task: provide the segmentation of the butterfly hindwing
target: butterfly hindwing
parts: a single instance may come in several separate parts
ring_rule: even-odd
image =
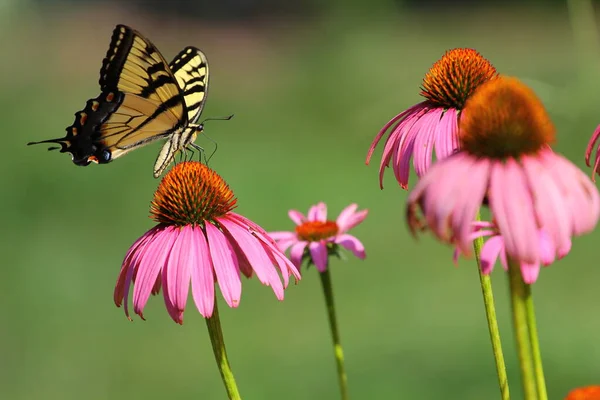
[[[185,47],[173,60],[169,65],[175,77],[180,88],[182,89],[188,114],[188,121],[194,123],[198,120],[204,106],[207,97],[209,72],[207,59],[203,52],[194,47]]]
[[[180,145],[189,141],[180,139],[195,137],[196,126],[189,122],[195,122],[199,116],[206,98],[208,68],[205,55],[199,50],[190,46],[183,50],[173,61],[170,66],[153,44],[136,31],[124,25],[118,25],[114,30],[109,47],[100,72],[100,84],[102,92],[97,98],[89,100],[85,109],[76,113],[74,125],[68,126],[66,137],[33,143],[60,143],[60,151],[71,153],[74,163],[85,166],[91,162],[106,163],[136,148],[155,140],[170,137],[173,150],[167,156],[169,163],[174,153],[181,149]]]

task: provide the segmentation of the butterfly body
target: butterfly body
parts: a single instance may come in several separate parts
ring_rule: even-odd
[[[124,25],[118,25],[114,30],[109,49],[104,59],[100,74],[101,95],[88,101],[84,109],[76,113],[74,123],[66,129],[66,137],[27,144],[55,143],[61,146],[49,148],[70,153],[75,164],[85,166],[92,162],[100,164],[107,163],[137,148],[160,139],[167,139],[157,158],[154,168],[154,176],[158,177],[169,165],[177,152],[182,151],[195,140],[197,134],[202,132],[202,124],[196,124],[205,103],[208,85],[208,66],[206,57],[198,48],[186,47],[168,64],[153,44],[136,31]]]

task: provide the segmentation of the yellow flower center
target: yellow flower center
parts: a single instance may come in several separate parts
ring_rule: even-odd
[[[295,232],[301,240],[308,241],[317,241],[335,236],[339,230],[337,223],[334,221],[328,221],[324,222],[318,221],[309,221],[295,227]]]
[[[430,69],[423,80],[420,94],[435,105],[446,109],[453,108],[461,111],[466,101],[480,85],[496,77],[497,72],[490,62],[474,49],[458,48],[447,51]]]
[[[205,221],[211,221],[226,214],[236,207],[236,198],[226,183],[216,172],[199,162],[192,161],[178,163],[170,170],[162,180],[154,195],[150,210],[151,216],[157,222],[178,226],[191,225],[203,225]]]
[[[515,78],[500,77],[482,85],[468,100],[461,114],[459,125],[459,135],[462,149],[476,156],[504,159],[511,157],[517,158],[523,154],[533,154],[545,145],[553,143],[555,139],[555,129],[542,103],[532,90]]]

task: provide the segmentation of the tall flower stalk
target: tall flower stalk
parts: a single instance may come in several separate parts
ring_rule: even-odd
[[[490,276],[483,273],[481,266],[481,253],[483,246],[483,238],[480,235],[473,240],[474,255],[476,259],[485,312],[496,369],[498,379],[498,383],[502,400],[510,400],[510,395],[509,386],[499,329],[496,312],[491,280]],[[479,212],[476,217],[476,221],[480,220]]]

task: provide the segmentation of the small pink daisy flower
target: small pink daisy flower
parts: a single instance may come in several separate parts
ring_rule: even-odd
[[[484,275],[488,275],[491,273],[498,259],[499,259],[504,270],[508,272],[508,263],[504,240],[495,224],[491,222],[483,221],[477,221],[472,224],[473,231],[470,235],[470,239],[474,240],[480,237],[489,237],[485,242],[481,250],[481,269]],[[547,232],[538,228],[537,236],[540,253],[540,258],[538,262],[534,263],[521,262],[520,267],[522,276],[525,283],[530,284],[536,282],[541,266],[551,265],[557,258],[560,259],[567,255],[571,248],[571,241],[569,240],[567,246],[563,249],[558,249],[554,248],[554,244]],[[461,252],[456,247],[453,258],[456,265]]]
[[[151,208],[151,215],[159,224],[147,232],[134,243],[125,256],[114,293],[115,305],[120,306],[124,303],[125,313],[129,319],[128,299],[130,287],[133,283],[133,300],[134,312],[143,318],[143,310],[151,294],[158,294],[162,286],[164,299],[168,313],[175,322],[182,324],[190,285],[193,299],[198,310],[203,317],[210,318],[213,313],[215,297],[215,283],[217,283],[226,302],[231,307],[238,307],[241,295],[240,273],[250,278],[254,272],[262,283],[270,286],[279,300],[284,299],[284,289],[288,284],[290,275],[300,280],[300,273],[278,248],[276,244],[261,227],[241,215],[231,211],[236,205],[234,194],[218,174],[200,162],[182,162],[173,167],[163,179],[155,193]]]
[[[548,259],[548,248],[558,257],[567,253],[571,243],[571,237],[591,231],[597,223],[600,211],[600,197],[596,188],[587,176],[568,160],[554,153],[548,146],[554,141],[554,128],[541,102],[531,90],[516,79],[501,77],[483,84],[466,103],[461,119],[460,136],[462,151],[435,164],[417,184],[408,199],[407,214],[409,225],[413,233],[422,228],[429,228],[440,240],[455,244],[463,254],[471,254],[472,224],[480,207],[488,203],[498,233],[502,238],[502,246],[507,256],[516,262],[538,265]],[[540,245],[540,231],[543,231],[545,245]],[[525,280],[535,280],[534,274],[526,274]]]
[[[296,225],[295,232],[270,232],[269,234],[278,244],[283,253],[290,247],[290,257],[293,264],[299,269],[303,259],[307,258],[315,265],[319,272],[324,272],[328,266],[328,255],[333,254],[337,255],[338,245],[350,250],[357,258],[364,259],[366,255],[363,244],[355,237],[347,233],[351,229],[362,222],[366,217],[369,210],[356,211],[358,207],[356,204],[351,204],[343,210],[335,221],[327,220],[327,208],[325,203],[321,202],[310,208],[306,218],[300,211],[290,210],[288,214],[290,218]]]
[[[380,188],[383,188],[383,177],[385,169],[391,163],[397,180],[402,188],[408,188],[410,158],[414,156],[413,163],[416,173],[420,177],[425,174],[432,162],[432,154],[434,149],[438,160],[444,159],[458,150],[457,121],[466,101],[480,85],[496,77],[496,69],[474,49],[458,48],[446,52],[428,71],[423,81],[421,94],[427,100],[413,106],[394,117],[382,128],[371,144],[365,163],[369,164],[375,148],[385,134],[389,132],[384,148],[379,171]]]

